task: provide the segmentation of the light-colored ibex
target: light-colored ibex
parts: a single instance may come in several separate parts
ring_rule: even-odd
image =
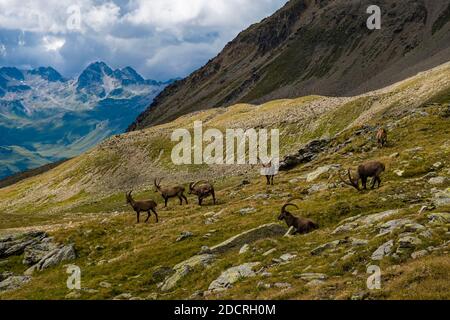
[[[201,206],[204,199],[210,196],[212,196],[214,204],[215,206],[216,202],[215,191],[214,186],[210,183],[206,181],[199,181],[194,183],[194,182],[189,185],[189,194],[193,194],[197,196],[198,196],[199,204]]]
[[[383,128],[380,128],[377,132],[376,138],[377,140],[378,145],[382,148],[388,143],[388,135],[387,131]]]
[[[167,207],[168,199],[177,197],[180,201],[180,205],[183,205],[183,198],[185,201],[188,205],[188,201],[185,195],[184,196],[185,188],[182,186],[166,187],[164,188],[160,186],[162,179],[155,179],[154,181],[155,191],[160,193],[165,202],[165,207]]]
[[[267,181],[267,185],[274,185],[275,169],[273,163],[273,162],[271,159],[268,163],[264,163],[258,156],[258,159],[261,164],[262,168],[261,173],[266,177]]]
[[[294,228],[295,230],[294,234],[306,234],[311,232],[319,228],[319,225],[310,219],[304,218],[295,217],[294,215],[287,211],[287,207],[291,206],[297,209],[300,209],[297,205],[290,203],[296,199],[292,199],[282,207],[280,216],[277,218],[281,221],[284,220],[289,228]]]
[[[362,181],[362,185],[365,190],[367,189],[368,178],[373,178],[372,183],[372,188],[373,190],[378,182],[378,189],[381,184],[381,175],[386,169],[385,165],[378,161],[370,161],[359,166],[356,174],[353,178],[349,168],[348,175],[349,181],[346,181],[341,175],[340,177],[341,181],[347,185],[351,186],[360,191],[359,181]]]
[[[140,213],[143,212],[147,212],[148,216],[145,222],[146,223],[148,222],[151,216],[152,211],[155,215],[157,224],[159,222],[158,215],[156,211],[157,203],[152,200],[140,201],[135,201],[132,196],[132,191],[126,194],[127,205],[128,204],[130,204],[136,213],[137,215],[137,223],[141,222],[140,221]]]

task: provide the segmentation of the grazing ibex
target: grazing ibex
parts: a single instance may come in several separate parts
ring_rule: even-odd
[[[267,180],[267,185],[274,185],[274,184],[275,170],[276,172],[272,159],[270,162],[266,163],[265,163],[259,158],[258,158],[261,163],[262,167],[261,174],[265,176]]]
[[[163,188],[160,185],[162,179],[157,180],[156,178],[154,181],[155,188],[155,192],[159,192],[163,198],[165,202],[165,207],[167,207],[168,199],[177,197],[180,201],[180,205],[183,205],[183,198],[185,201],[188,205],[188,201],[185,195],[184,196],[185,188],[182,186],[178,186]]]
[[[281,221],[284,220],[289,228],[294,228],[295,230],[294,234],[306,234],[311,232],[319,228],[318,224],[309,219],[305,218],[300,218],[296,217],[286,210],[290,206],[294,207],[299,209],[297,205],[290,203],[293,199],[292,199],[282,207],[280,216],[277,218]]]
[[[157,203],[151,200],[141,201],[135,201],[132,196],[132,191],[126,194],[127,205],[128,204],[130,204],[136,213],[137,215],[137,223],[141,222],[140,221],[140,213],[143,212],[147,212],[148,216],[145,222],[146,223],[148,222],[151,216],[151,212],[155,213],[157,223],[159,222],[158,215],[156,211]]]
[[[388,136],[387,132],[384,128],[380,128],[377,132],[376,138],[377,138],[378,145],[382,148],[387,144],[388,140]]]
[[[373,190],[378,182],[378,189],[380,186],[382,181],[380,177],[383,172],[384,172],[386,168],[384,164],[378,161],[371,161],[366,163],[359,166],[355,177],[352,177],[350,168],[348,171],[349,182],[345,181],[345,180],[341,175],[340,177],[342,181],[347,185],[351,186],[360,191],[359,181],[362,181],[363,188],[367,191],[367,184],[368,178],[373,178],[372,183],[372,188]]]
[[[197,196],[198,196],[199,204],[201,206],[204,199],[210,196],[212,196],[215,206],[216,202],[215,191],[214,186],[210,183],[206,181],[199,181],[195,183],[194,182],[189,185],[189,194],[193,194]]]

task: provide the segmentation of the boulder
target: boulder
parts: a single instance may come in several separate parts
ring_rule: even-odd
[[[7,291],[17,290],[18,289],[30,281],[31,281],[31,277],[27,276],[11,276],[6,279],[0,282],[0,292]]]
[[[286,232],[286,228],[276,223],[271,223],[273,224],[268,224],[246,231],[231,238],[215,246],[210,248],[212,254],[221,254],[233,249],[240,248],[245,244],[250,244],[261,239],[277,237],[282,237]]]
[[[320,167],[314,171],[306,175],[306,178],[307,182],[312,182],[316,180],[321,177],[321,176],[330,172],[339,170],[341,166],[337,164],[332,164],[334,165],[329,165]]]
[[[382,245],[372,254],[371,259],[377,261],[382,260],[385,256],[389,256],[392,252],[393,246],[394,246],[394,242],[395,241],[391,240]]]
[[[439,176],[440,177],[431,178],[428,182],[429,184],[437,186],[446,184],[448,182],[448,178]]]
[[[401,211],[397,210],[391,210],[383,212],[369,215],[365,216],[360,215],[358,216],[349,218],[342,221],[340,226],[334,230],[332,234],[337,234],[344,233],[356,230],[362,228],[366,228],[370,227],[374,224],[379,222],[383,220],[398,214]]]
[[[435,224],[446,224],[450,223],[450,213],[445,213],[445,212],[443,213],[435,213],[428,215],[428,220],[429,218],[430,223]]]
[[[297,276],[301,279],[307,281],[319,280],[323,281],[328,279],[328,276],[324,274],[320,273],[304,273]]]
[[[440,191],[434,194],[433,203],[436,207],[449,206],[450,204],[450,188],[447,188],[447,189]]]
[[[415,223],[409,219],[395,219],[397,220],[392,220],[387,222],[383,224],[378,228],[379,232],[378,236],[382,236],[391,233],[396,230],[404,227],[407,225],[412,225]]]
[[[405,237],[401,237],[398,241],[399,244],[399,248],[404,249],[410,248],[414,248],[422,244],[422,242],[419,238],[411,236],[403,236]]]
[[[199,255],[193,257],[178,264],[173,268],[174,272],[172,275],[166,278],[161,287],[161,291],[168,291],[174,288],[180,279],[181,279],[191,272],[193,269],[200,266],[205,267],[209,265],[214,259],[216,255],[210,254],[205,254]]]
[[[188,231],[183,231],[185,232],[182,232],[180,236],[176,239],[176,242],[180,242],[189,238],[193,237],[193,233]]]
[[[331,142],[331,139],[324,139],[320,140],[314,140],[310,142],[302,148],[295,154],[289,155],[284,158],[280,163],[280,171],[287,171],[292,169],[301,164],[308,163],[317,158],[317,156],[328,148]]]
[[[223,291],[229,288],[236,282],[244,278],[253,277],[257,275],[253,270],[254,266],[255,267],[261,264],[258,262],[252,263],[246,263],[242,265],[230,268],[225,271],[215,280],[211,283],[208,290],[211,292]]]

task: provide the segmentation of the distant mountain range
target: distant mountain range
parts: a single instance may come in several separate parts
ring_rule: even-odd
[[[344,96],[355,95],[381,88],[415,75],[450,60],[450,0],[381,0],[377,1],[367,0],[356,1],[342,0],[290,0],[286,5],[271,16],[241,32],[235,39],[225,46],[222,52],[188,77],[169,86],[156,98],[151,106],[129,127],[130,131],[172,121],[182,115],[196,111],[242,103],[260,104],[271,100],[289,98],[313,94],[331,96]],[[374,3],[381,7],[382,15],[382,30],[368,30],[367,25],[367,8]]]
[[[67,158],[73,157],[91,148],[109,136],[123,132],[127,127],[171,81],[161,82],[145,79],[130,67],[114,70],[103,62],[97,62],[88,66],[77,79],[66,79],[57,71],[50,67],[42,67],[31,70],[22,70],[12,67],[0,67],[0,178],[22,171]]]

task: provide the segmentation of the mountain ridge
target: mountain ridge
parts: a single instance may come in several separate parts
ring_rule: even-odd
[[[338,96],[355,95],[384,87],[444,63],[450,59],[450,15],[444,14],[450,7],[446,0],[430,1],[379,1],[378,5],[387,13],[382,16],[382,30],[367,30],[366,21],[369,16],[366,11],[371,2],[366,0],[357,3],[345,1],[315,1],[291,0],[273,15],[250,27],[225,46],[222,52],[188,77],[167,87],[127,130],[132,131],[173,120],[186,113],[238,103],[260,103],[271,100],[312,94]]]

